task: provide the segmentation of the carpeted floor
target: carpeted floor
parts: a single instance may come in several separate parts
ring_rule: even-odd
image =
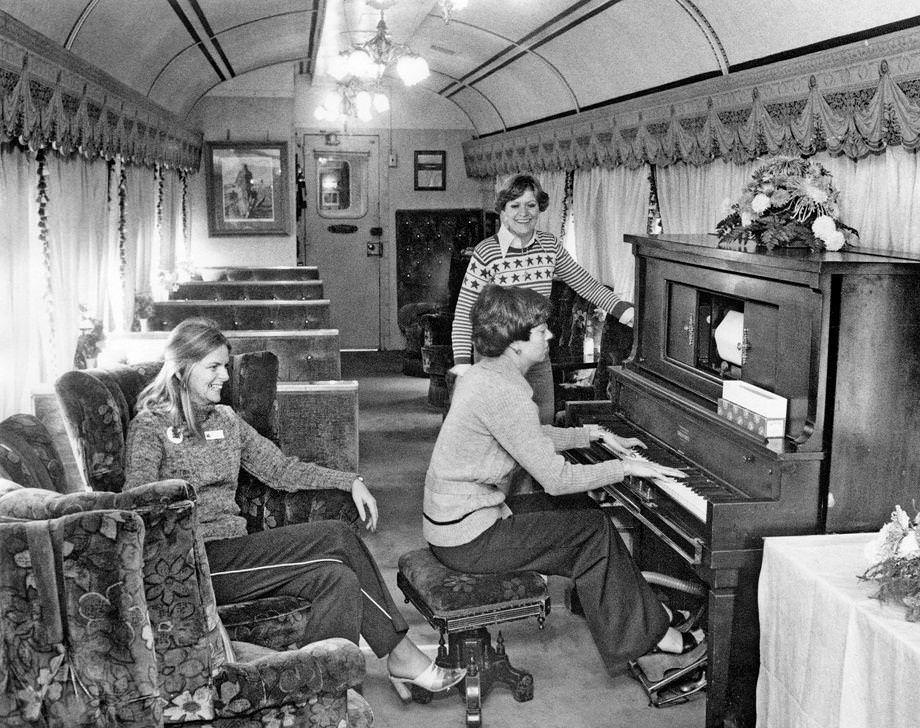
[[[503,686],[498,686],[483,700],[483,726],[499,728],[612,728],[616,726],[636,726],[640,728],[693,728],[704,725],[705,700],[695,699],[683,705],[658,709],[650,707],[638,683],[628,676],[610,678],[604,671],[585,624],[566,610],[563,600],[564,580],[553,577],[549,581],[553,605],[544,630],[540,631],[534,618],[505,624],[501,628],[512,664],[533,672],[536,694],[531,702],[517,703]],[[400,605],[401,595],[396,586],[396,563],[400,553],[422,546],[420,515],[424,475],[442,415],[427,404],[428,380],[401,375],[402,361],[400,352],[342,352],[342,377],[359,380],[360,469],[377,497],[380,511],[380,528],[366,539]],[[374,709],[376,728],[462,728],[465,724],[465,707],[455,690],[427,705],[402,704],[386,677],[385,660],[378,660],[366,646],[367,674],[363,692]],[[438,636],[410,605],[403,605],[413,639],[434,656]]]

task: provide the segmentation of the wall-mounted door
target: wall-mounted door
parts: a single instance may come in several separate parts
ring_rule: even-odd
[[[298,151],[303,169],[302,205],[298,233],[299,257],[305,264],[318,266],[325,297],[330,300],[333,325],[340,331],[340,347],[344,349],[379,349],[381,340],[380,303],[380,279],[382,262],[379,238],[371,235],[371,228],[380,226],[380,207],[378,139],[376,135],[327,135],[304,132],[298,141]]]

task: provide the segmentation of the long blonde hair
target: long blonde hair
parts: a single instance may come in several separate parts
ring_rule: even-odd
[[[164,363],[160,371],[151,383],[140,392],[137,401],[137,411],[148,410],[167,413],[175,426],[186,430],[198,437],[203,436],[188,389],[188,382],[193,366],[218,347],[226,346],[229,353],[230,345],[215,321],[201,317],[185,319],[173,329],[168,338],[164,352]]]

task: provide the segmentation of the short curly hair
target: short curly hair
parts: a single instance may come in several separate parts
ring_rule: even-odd
[[[498,193],[495,202],[495,211],[500,214],[504,209],[507,203],[521,196],[528,190],[532,191],[537,201],[540,213],[545,211],[549,204],[549,197],[535,177],[525,174],[520,174],[510,179]]]
[[[541,294],[530,289],[515,287],[505,287],[489,284],[481,292],[471,308],[470,317],[472,328],[472,344],[480,356],[492,357],[501,355],[510,344],[516,341],[528,341],[532,329],[548,321],[551,311],[551,301]]]

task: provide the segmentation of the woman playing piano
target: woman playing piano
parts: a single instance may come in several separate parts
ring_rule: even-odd
[[[569,464],[558,452],[568,448],[588,446],[591,440],[603,439],[618,451],[640,444],[637,440],[620,438],[594,425],[570,429],[541,425],[525,372],[546,356],[550,334],[546,325],[551,306],[547,298],[532,290],[486,285],[471,308],[472,340],[480,359],[459,379],[433,451],[425,482],[422,531],[436,557],[451,569],[482,574],[527,569],[574,579],[591,633],[608,671],[613,675],[625,669],[627,661],[654,650],[681,656],[703,640],[703,633],[677,631],[678,616],[668,612],[642,576],[609,518],[598,508],[581,510],[574,519],[571,511],[553,510],[552,501],[592,490],[628,476],[682,478],[683,472],[643,460],[613,460],[591,465]],[[546,491],[507,499],[509,486],[520,469],[526,470]]]

